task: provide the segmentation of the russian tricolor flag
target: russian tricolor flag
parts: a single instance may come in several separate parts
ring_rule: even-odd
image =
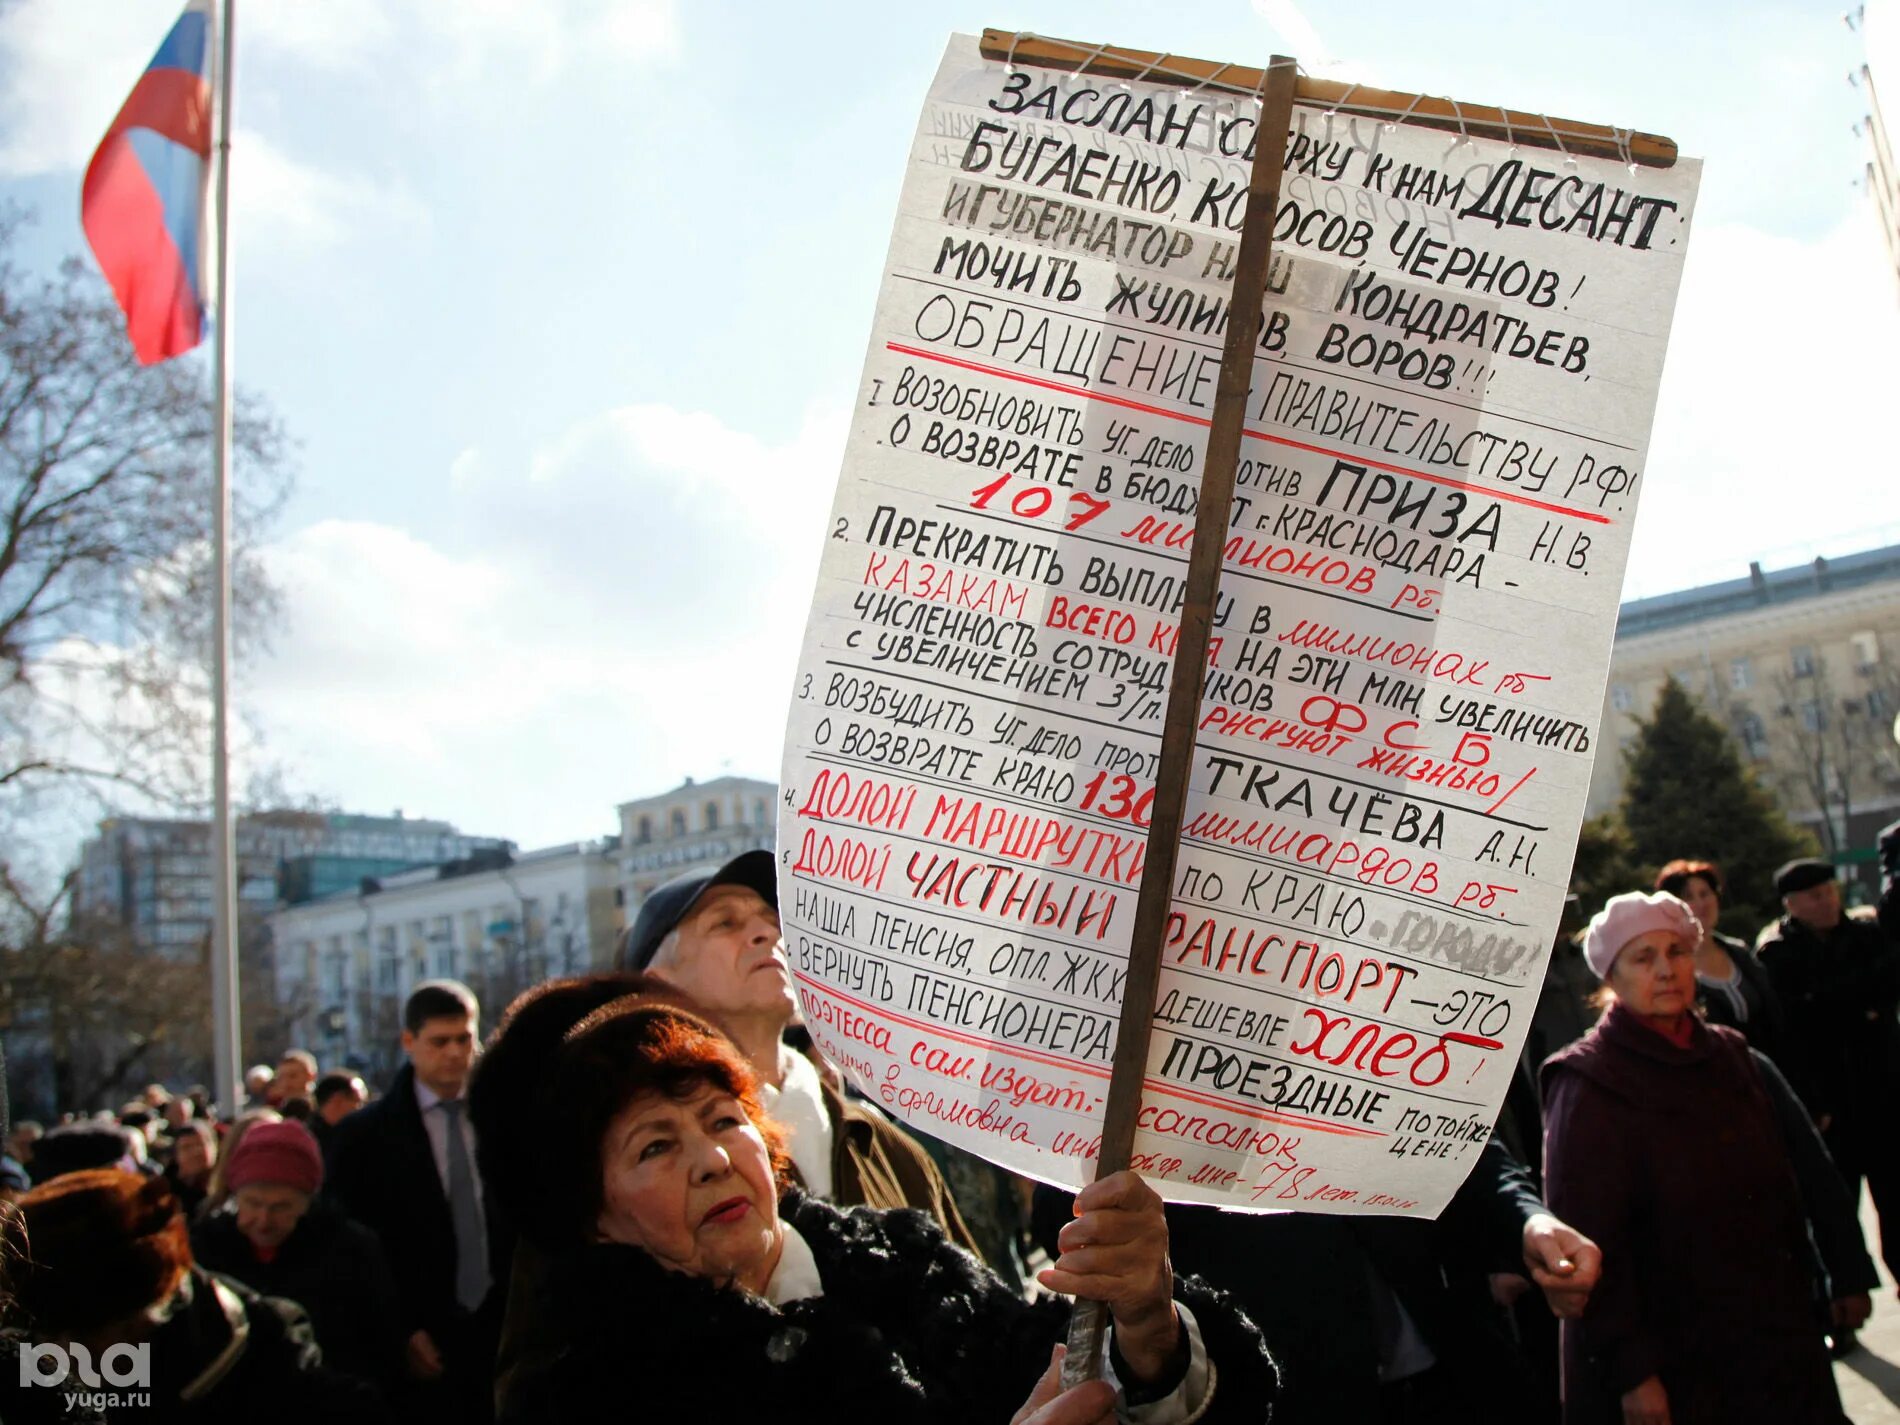
[[[128,332],[140,364],[151,364],[191,349],[203,339],[206,321],[201,262],[212,123],[211,76],[214,28],[210,0],[190,0],[122,107],[89,164],[83,184],[82,223],[92,249],[127,318]]]

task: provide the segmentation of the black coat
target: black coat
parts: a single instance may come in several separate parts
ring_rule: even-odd
[[[1759,945],[1759,959],[1780,999],[1787,1021],[1786,1052],[1776,1059],[1814,1118],[1831,1117],[1838,1132],[1889,1132],[1889,1117],[1900,1083],[1900,944],[1874,923],[1846,915],[1831,934],[1822,937],[1791,917],[1784,916]]]
[[[1781,1064],[1788,1054],[1785,1015],[1772,980],[1753,950],[1738,938],[1717,934],[1715,938],[1730,958],[1742,983],[1745,995],[1755,1002],[1749,1018],[1742,1022],[1735,1018],[1725,995],[1710,991],[1698,983],[1697,1003],[1707,1022],[1731,1028],[1742,1034],[1752,1048]]]
[[[405,1338],[420,1328],[441,1341],[461,1315],[455,1296],[457,1257],[451,1211],[421,1117],[411,1065],[403,1066],[386,1095],[343,1119],[332,1130],[325,1194],[379,1237],[396,1283],[398,1312]],[[499,1302],[509,1277],[513,1236],[491,1194],[483,1192],[491,1282],[490,1303]]]
[[[638,1248],[597,1244],[555,1259],[555,1301],[569,1349],[522,1389],[522,1420],[551,1425],[587,1420],[771,1420],[776,1425],[864,1420],[890,1425],[1004,1425],[1022,1405],[1065,1331],[1069,1308],[1061,1299],[1026,1305],[973,1256],[949,1243],[938,1224],[919,1210],[838,1209],[791,1189],[780,1211],[812,1248],[825,1295],[776,1307],[756,1296],[662,1268]],[[1177,1282],[1176,1294],[1194,1313],[1216,1373],[1215,1393],[1202,1425],[1268,1421],[1278,1390],[1277,1373],[1257,1330],[1219,1293],[1191,1279]]]
[[[266,1425],[382,1425],[393,1420],[375,1392],[359,1380],[332,1372],[323,1365],[306,1317],[294,1304],[261,1297],[246,1286],[217,1279],[200,1267],[192,1269],[170,1302],[170,1315],[150,1337],[149,1403],[102,1414],[68,1406],[67,1389],[18,1385],[18,1341],[37,1339],[30,1329],[0,1338],[0,1417],[9,1425],[90,1425],[98,1420],[150,1422],[154,1425],[228,1425],[232,1422],[262,1422]]]
[[[164,1167],[163,1174],[188,1221],[197,1215],[208,1194],[208,1186],[201,1184],[197,1185],[185,1183],[177,1174],[175,1162]]]
[[[198,1222],[192,1230],[192,1252],[199,1265],[242,1283],[263,1295],[293,1301],[307,1311],[326,1366],[386,1388],[394,1384],[401,1373],[406,1335],[397,1316],[394,1285],[382,1247],[373,1233],[320,1199],[312,1205],[269,1263],[260,1261],[231,1211],[220,1211]]]
[[[327,1165],[328,1162],[334,1126],[322,1117],[321,1113],[313,1113],[311,1117],[305,1121],[305,1126],[316,1141]]]

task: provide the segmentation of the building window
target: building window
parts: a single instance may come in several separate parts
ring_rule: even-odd
[[[1611,704],[1614,710],[1627,713],[1632,709],[1634,702],[1632,691],[1627,684],[1618,683],[1613,685],[1611,689]]]
[[[1768,754],[1768,741],[1765,726],[1760,716],[1752,711],[1743,716],[1740,726],[1740,738],[1745,752],[1752,760],[1763,760]]]
[[[639,819],[637,837],[638,842],[643,844],[651,842],[652,837],[652,821],[650,816],[642,815]]]
[[[1807,699],[1799,705],[1798,714],[1802,728],[1809,733],[1817,733],[1825,730],[1827,724],[1825,710],[1819,700]]]
[[[1880,657],[1878,636],[1873,630],[1855,632],[1851,635],[1849,641],[1852,648],[1854,661],[1857,670],[1864,673],[1872,671],[1878,664]]]
[[[1813,677],[1816,670],[1813,650],[1811,646],[1802,645],[1791,648],[1790,663],[1792,675],[1797,678]]]
[[[704,829],[709,830],[717,830],[720,820],[719,809],[716,803],[708,802],[704,807]]]
[[[766,801],[762,799],[757,799],[754,804],[753,816],[755,825],[762,828],[769,824],[769,820]]]
[[[672,836],[679,837],[686,834],[686,822],[684,810],[675,808],[670,815],[670,828]]]
[[[1751,659],[1745,656],[1732,659],[1729,664],[1729,685],[1733,691],[1746,691],[1752,686],[1752,668]]]

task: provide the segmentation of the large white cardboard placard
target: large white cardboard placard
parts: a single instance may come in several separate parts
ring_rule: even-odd
[[[1698,176],[1693,160],[1660,172],[1298,106],[1293,113],[1134,1161],[1167,1197],[1244,1208],[1436,1214],[1469,1171],[1508,1082],[1542,978],[1582,813],[1629,535]],[[1215,389],[1258,107],[1253,98],[989,63],[960,35],[950,42],[913,145],[787,727],[779,832],[781,909],[801,1006],[819,1046],[872,1099],[904,1121],[1030,1176],[1074,1186],[1093,1177],[1200,465]]]

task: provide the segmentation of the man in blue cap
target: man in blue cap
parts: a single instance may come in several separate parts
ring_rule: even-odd
[[[835,1073],[784,1040],[798,1012],[779,922],[775,868],[770,851],[748,851],[715,869],[689,872],[657,888],[645,900],[625,941],[622,968],[645,971],[669,982],[717,1020],[759,1074],[766,1113],[791,1131],[790,1154],[806,1189],[844,1206],[918,1207],[939,1218],[953,1242],[978,1250],[936,1166],[920,1146],[878,1110],[843,1095]]]

